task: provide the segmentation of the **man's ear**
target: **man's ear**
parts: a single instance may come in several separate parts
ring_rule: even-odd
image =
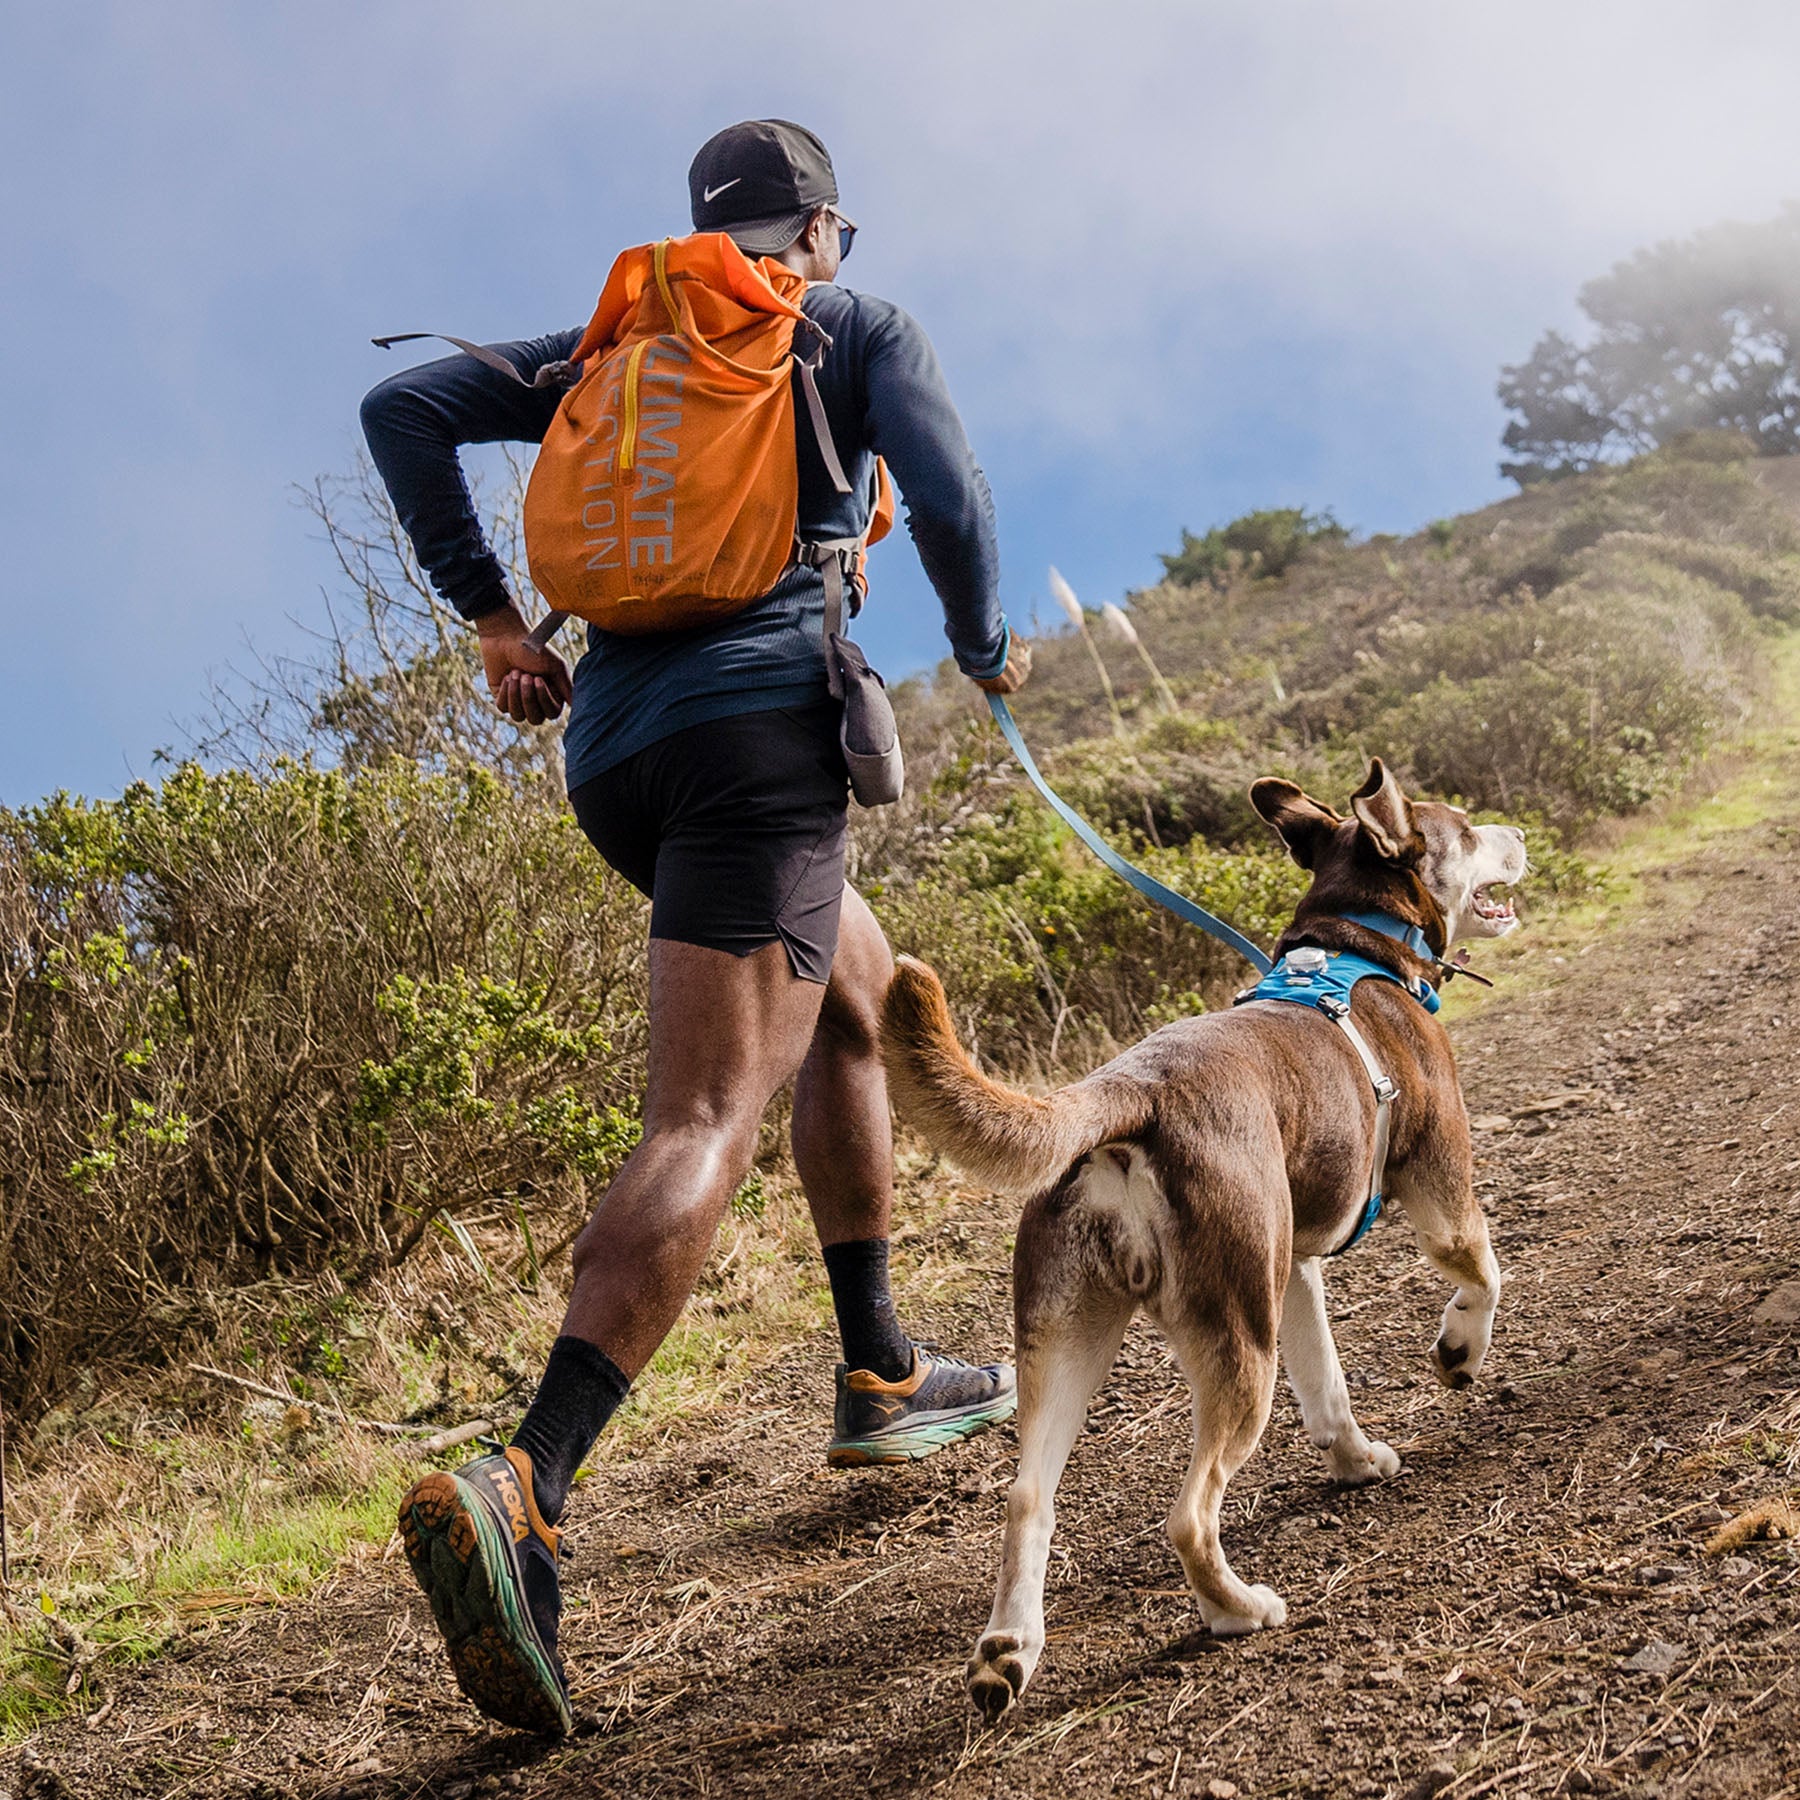
[[[1335,812],[1310,797],[1293,782],[1265,776],[1251,785],[1250,798],[1255,811],[1279,833],[1294,861],[1304,869],[1313,870],[1319,851],[1342,820]]]
[[[1423,852],[1423,840],[1416,828],[1409,802],[1394,776],[1377,757],[1372,762],[1365,782],[1352,799],[1352,811],[1380,857],[1397,864],[1415,861]]]

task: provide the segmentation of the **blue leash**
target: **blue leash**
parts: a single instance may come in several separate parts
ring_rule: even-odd
[[[1047,783],[1026,745],[1004,696],[988,693],[988,705],[1007,743],[1045,801],[1107,868],[1139,893],[1184,921],[1199,928],[1244,957],[1261,974],[1267,974],[1273,966],[1268,956],[1234,928],[1126,860],[1100,837]]]

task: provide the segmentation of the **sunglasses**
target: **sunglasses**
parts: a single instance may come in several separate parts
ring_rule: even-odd
[[[858,228],[855,222],[833,208],[830,212],[830,216],[837,224],[839,236],[839,249],[840,261],[848,257],[851,251]]]

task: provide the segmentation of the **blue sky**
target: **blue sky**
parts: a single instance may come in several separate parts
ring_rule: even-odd
[[[1549,326],[1572,324],[1577,286],[1641,244],[1728,217],[1761,218],[1800,190],[1800,14],[1790,4],[1512,0],[1503,8],[1417,0],[1113,0],[1105,6],[1003,0],[828,10],[811,3],[623,8],[537,0],[22,5],[0,13],[0,416],[7,702],[0,724],[0,802],[19,803],[58,787],[113,794],[201,712],[214,674],[298,647],[322,620],[333,571],[293,487],[352,465],[359,395],[393,365],[367,338],[422,327],[493,339],[582,322],[617,247],[685,227],[685,164],[718,124],[771,113],[809,121],[833,148],[846,208],[865,226],[845,279],[908,305],[931,330],[998,498],[1008,609],[1028,620],[1054,560],[1092,605],[1149,582],[1178,536],[1261,504],[1324,506],[1362,530],[1403,530],[1500,495],[1495,374]],[[892,675],[942,654],[937,608],[902,539],[879,554],[865,639]]]

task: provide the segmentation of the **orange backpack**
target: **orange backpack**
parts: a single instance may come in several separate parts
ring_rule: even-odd
[[[798,482],[791,366],[797,364],[824,462],[840,493],[849,491],[812,374],[827,342],[800,310],[805,279],[772,259],[749,260],[726,234],[712,232],[630,249],[618,256],[572,361],[582,370],[545,436],[525,497],[526,547],[532,579],[553,607],[617,633],[635,634],[719,622],[767,593],[796,558],[822,566],[831,590],[860,575],[861,548],[890,529],[894,505],[884,466],[878,467],[876,507],[865,538],[811,547],[797,543]],[[794,351],[794,332],[802,325],[818,342],[809,359]]]

